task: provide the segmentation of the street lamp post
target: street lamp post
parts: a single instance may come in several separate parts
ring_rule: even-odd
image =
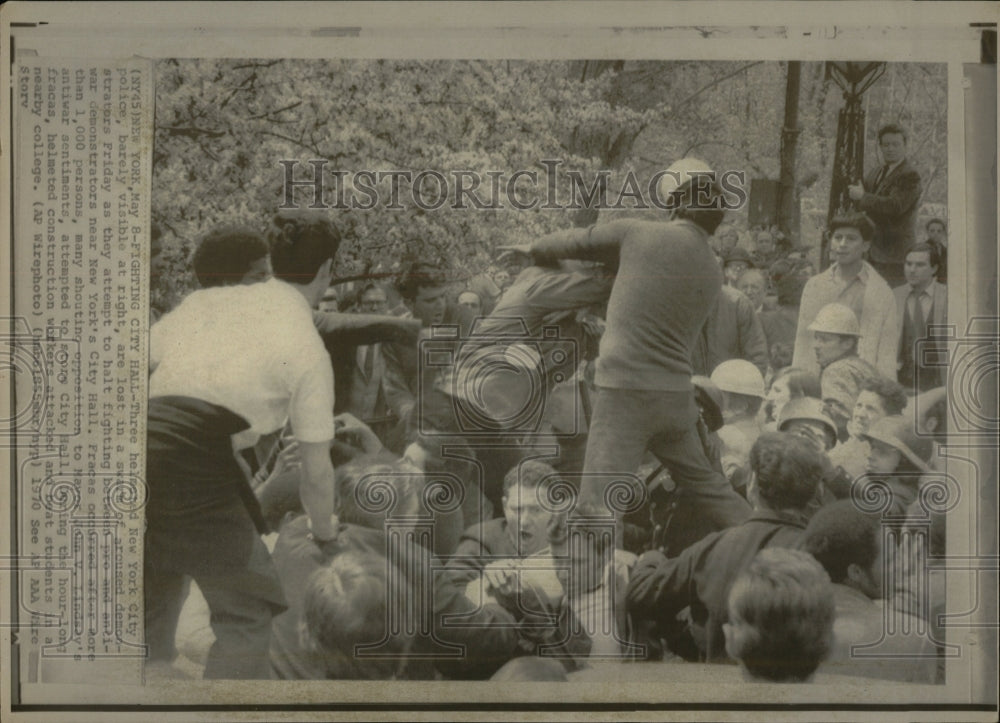
[[[838,114],[837,135],[827,220],[828,224],[837,215],[853,210],[855,205],[848,195],[848,186],[862,178],[864,167],[864,137],[865,113],[861,104],[861,97],[885,72],[885,62],[827,62],[827,75],[834,80],[843,92],[845,103]],[[825,233],[822,240],[820,263],[826,267],[828,238]]]

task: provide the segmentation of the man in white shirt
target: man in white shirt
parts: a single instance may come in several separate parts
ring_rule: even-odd
[[[312,309],[329,285],[340,235],[326,217],[314,214],[283,213],[275,217],[269,236],[275,279],[251,285],[226,285],[195,291],[151,329],[149,405],[147,432],[147,482],[149,486],[145,548],[146,639],[152,660],[171,658],[185,575],[194,578],[208,602],[215,637],[205,668],[205,678],[269,678],[268,655],[271,618],[286,606],[280,583],[260,535],[264,528],[260,509],[233,454],[289,422],[299,445],[302,474],[300,497],[318,544],[335,536],[333,469],[328,450],[333,436],[333,378],[330,360],[313,323]],[[246,229],[242,233],[251,245],[261,237]]]
[[[830,267],[809,279],[802,292],[792,365],[818,374],[821,366],[812,347],[814,339],[810,328],[822,308],[833,303],[841,304],[854,312],[859,325],[857,355],[876,368],[881,375],[896,380],[899,329],[894,298],[887,283],[863,257],[870,247],[875,230],[871,221],[863,213],[834,218],[830,225]]]

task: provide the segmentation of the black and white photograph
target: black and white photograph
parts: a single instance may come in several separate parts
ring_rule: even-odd
[[[58,711],[105,717],[185,714],[217,720],[304,717],[620,716],[900,717],[919,720],[990,719],[996,712],[997,306],[995,5],[966,3],[949,25],[941,2],[896,17],[880,2],[846,25],[829,4],[774,3],[719,3],[714,15],[668,3],[556,4],[466,3],[290,3],[288,12],[254,3],[181,3],[201,24],[159,7],[160,32],[130,3],[95,7],[107,24],[72,25],[79,8],[26,3],[3,19],[12,103],[5,138],[10,241],[4,365],[10,522],[1,557],[4,708],[19,721]]]

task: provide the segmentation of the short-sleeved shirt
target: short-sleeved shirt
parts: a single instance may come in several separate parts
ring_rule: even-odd
[[[217,287],[195,291],[150,329],[150,398],[165,396],[186,396],[219,405],[243,417],[251,427],[236,438],[237,448],[252,446],[258,437],[281,428],[290,419],[295,438],[307,443],[324,442],[334,437],[333,410],[333,375],[330,358],[315,327],[310,307],[301,293],[283,281],[275,279],[254,285]]]

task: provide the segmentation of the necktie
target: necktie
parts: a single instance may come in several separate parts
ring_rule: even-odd
[[[912,300],[911,315],[914,322],[914,326],[915,330],[919,330],[919,334],[916,338],[922,338],[926,332],[926,320],[924,316],[921,300],[923,293],[913,290],[910,295]]]
[[[363,369],[366,379],[370,380],[372,378],[374,367],[374,347],[371,345],[367,345],[364,350],[365,356]]]
[[[887,177],[889,173],[890,168],[890,164],[886,163],[881,169],[876,181],[875,186],[876,188],[880,187]]]

